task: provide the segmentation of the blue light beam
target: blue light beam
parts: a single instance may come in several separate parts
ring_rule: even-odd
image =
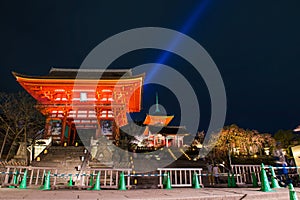
[[[179,32],[184,33],[182,34],[187,34],[201,14],[203,15],[208,5],[208,3],[212,0],[203,0],[198,4],[196,8],[192,14],[188,19],[184,25],[180,30]],[[165,63],[170,56],[173,49],[180,43],[180,39],[178,38],[174,38],[174,42],[170,44],[170,45],[167,50],[165,50],[155,63],[161,64],[165,64]],[[153,70],[150,71],[147,75],[145,79],[145,85],[147,84],[158,71],[159,69],[158,65],[155,65]]]

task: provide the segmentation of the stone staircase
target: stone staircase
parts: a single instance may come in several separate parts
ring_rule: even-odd
[[[48,148],[48,150],[47,154],[41,154],[40,156],[41,160],[39,161],[34,161],[31,166],[42,167],[50,167],[57,168],[59,173],[71,174],[75,174],[79,172],[75,169],[82,164],[81,157],[82,156],[84,156],[84,147],[82,146],[75,147],[73,146],[64,147],[58,146],[52,146]]]

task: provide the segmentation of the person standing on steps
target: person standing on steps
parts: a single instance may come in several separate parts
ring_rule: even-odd
[[[208,175],[209,185],[214,185],[213,169],[213,165],[209,162],[207,163]]]
[[[220,171],[218,166],[215,164],[214,165],[213,170],[213,174],[215,181],[216,184],[219,184],[219,175]]]
[[[288,171],[287,166],[288,166],[286,162],[284,160],[282,163],[282,168],[283,166],[282,170],[283,180],[285,184],[285,187],[288,186],[289,183],[291,183],[288,173]]]

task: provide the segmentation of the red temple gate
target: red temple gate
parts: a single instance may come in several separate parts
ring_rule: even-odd
[[[131,70],[117,70],[81,69],[66,69],[52,68],[47,76],[29,76],[16,73],[13,73],[17,80],[25,90],[33,96],[38,102],[37,107],[46,117],[46,125],[45,138],[49,137],[53,137],[53,141],[61,145],[66,142],[70,145],[74,142],[77,132],[76,130],[85,129],[95,130],[94,138],[103,135],[118,140],[119,137],[118,128],[128,123],[126,113],[135,112],[139,112],[141,108],[141,101],[142,87],[144,78],[144,74],[133,76]]]

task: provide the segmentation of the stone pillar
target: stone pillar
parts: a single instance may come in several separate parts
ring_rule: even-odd
[[[27,162],[27,146],[26,142],[22,142],[18,143],[20,144],[16,155],[14,157],[15,160],[19,161],[23,161]]]

